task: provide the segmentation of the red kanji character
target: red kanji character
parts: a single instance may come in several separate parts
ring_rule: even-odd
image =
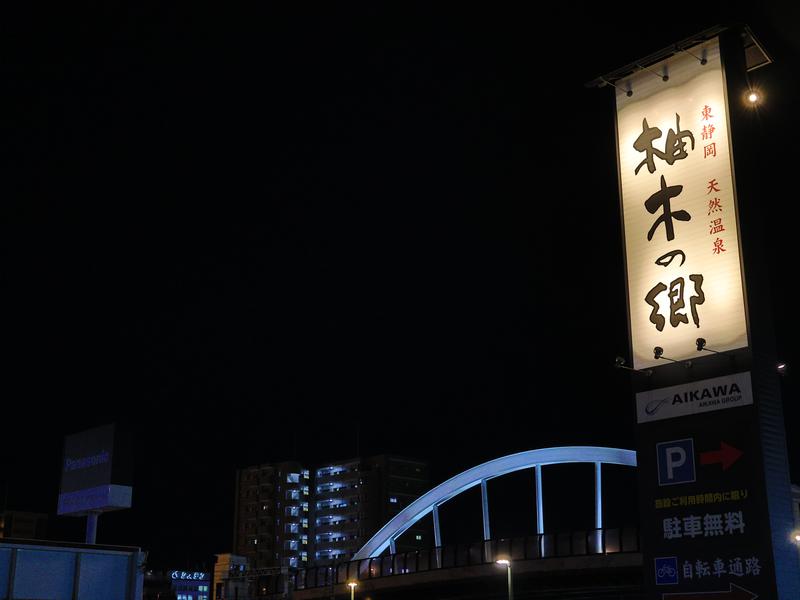
[[[709,118],[713,118],[715,117],[711,113],[712,108],[710,106],[706,105],[705,105],[701,112],[702,117],[701,120],[708,120]]]
[[[713,212],[720,212],[724,209],[722,208],[720,199],[715,197],[711,200],[709,200],[708,205],[708,216]]]
[[[715,143],[711,143],[711,144],[704,146],[704,158],[709,157],[709,156],[716,157],[716,145]]]
[[[728,251],[723,247],[724,242],[725,241],[719,238],[716,238],[712,252],[715,254],[719,254],[722,252]]]
[[[702,129],[702,139],[711,139],[715,130],[715,128],[713,124],[708,124],[710,125],[704,125]]]
[[[717,187],[719,185],[715,178],[708,182],[708,188],[707,194],[709,194],[713,191],[718,192],[721,190]]]
[[[722,223],[722,218],[718,218],[711,221],[709,235],[725,231],[724,225]]]

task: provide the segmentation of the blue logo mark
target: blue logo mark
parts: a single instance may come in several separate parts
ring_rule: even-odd
[[[695,482],[694,446],[692,438],[687,439],[664,442],[656,444],[658,471],[658,480],[659,486],[663,486]]]
[[[655,567],[656,585],[676,585],[679,583],[678,576],[678,572],[677,557],[659,557],[655,558]]]
[[[668,400],[666,397],[662,399],[657,399],[650,402],[645,406],[645,411],[647,415],[651,416],[657,413],[658,411]]]

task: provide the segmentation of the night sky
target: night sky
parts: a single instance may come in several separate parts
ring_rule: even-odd
[[[187,6],[64,8],[4,19],[2,73],[2,269],[2,483],[8,508],[55,513],[63,435],[112,421],[135,438],[134,508],[101,518],[98,542],[143,546],[157,567],[209,564],[212,553],[231,550],[234,469],[251,464],[295,458],[312,463],[387,451],[431,460],[435,483],[487,459],[522,450],[566,443],[634,447],[634,422],[629,375],[612,367],[615,355],[629,357],[611,89],[586,89],[585,82],[718,23],[747,21],[776,62],[749,77],[768,92],[750,139],[732,142],[758,148],[753,166],[775,218],[763,239],[769,254],[779,356],[798,367],[783,380],[787,428],[800,424],[796,306],[796,188],[800,55],[800,15],[762,3],[741,12],[710,1],[637,13],[638,26],[625,25],[606,5],[551,11],[494,6],[340,7],[283,13],[271,7]],[[52,517],[51,530],[55,537],[81,539],[82,520]],[[794,481],[800,481],[800,443],[788,436]]]

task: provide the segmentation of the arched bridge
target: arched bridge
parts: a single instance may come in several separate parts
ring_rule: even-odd
[[[543,466],[571,463],[593,463],[595,467],[595,529],[603,529],[602,504],[602,464],[610,464],[636,467],[636,456],[634,451],[614,448],[587,446],[566,446],[525,451],[495,459],[469,469],[440,484],[414,501],[395,516],[370,539],[353,557],[354,561],[377,557],[388,548],[395,555],[395,540],[417,522],[429,514],[433,517],[435,547],[442,547],[442,542],[439,521],[439,507],[445,502],[467,490],[479,485],[481,489],[484,540],[491,540],[487,484],[488,480],[517,471],[531,469],[535,471],[537,513],[537,534],[544,534],[542,471]]]

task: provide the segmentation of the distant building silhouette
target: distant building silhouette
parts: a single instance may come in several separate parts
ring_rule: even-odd
[[[349,559],[370,537],[392,517],[429,489],[430,480],[428,464],[423,461],[391,455],[380,455],[364,458],[356,458],[323,465],[310,469],[296,462],[270,463],[243,468],[237,471],[233,550],[234,554],[247,558],[251,568],[282,567],[295,568]],[[398,549],[407,550],[430,545],[427,530],[421,526],[408,531],[398,542]]]
[[[47,515],[39,513],[6,510],[0,513],[0,538],[27,539],[46,539],[47,519]]]

